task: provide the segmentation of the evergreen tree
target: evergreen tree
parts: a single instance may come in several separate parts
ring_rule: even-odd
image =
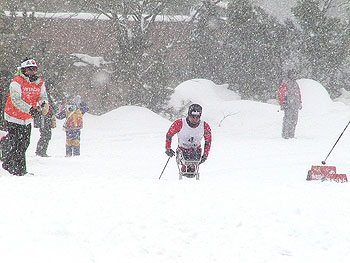
[[[237,0],[230,4],[228,8],[228,29],[229,35],[225,43],[225,49],[228,56],[228,60],[227,64],[230,70],[229,79],[231,86],[244,98],[260,100],[266,100],[275,97],[277,87],[281,79],[282,63],[285,55],[284,42],[285,28],[279,24],[276,20],[263,11],[260,7],[256,7],[246,0]]]
[[[301,29],[301,37],[303,41],[299,45],[300,54],[304,59],[303,64],[300,66],[306,70],[305,75],[322,83],[329,91],[332,96],[339,96],[339,90],[342,86],[341,79],[344,72],[344,66],[349,55],[349,50],[348,46],[349,40],[349,28],[346,24],[342,23],[340,19],[329,16],[332,1],[314,0],[302,0],[297,3],[296,7],[291,9]]]
[[[191,67],[191,78],[203,78],[212,80],[218,82],[224,81],[222,71],[224,62],[223,59],[224,55],[222,47],[223,40],[224,34],[223,36],[224,21],[221,20],[219,16],[219,8],[214,1],[208,0],[204,0],[198,10],[197,20],[192,33],[189,55]]]

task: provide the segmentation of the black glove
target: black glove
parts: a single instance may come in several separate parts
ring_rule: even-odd
[[[164,152],[170,157],[172,157],[176,154],[175,153],[172,149],[168,149]]]
[[[38,76],[34,75],[30,76],[29,77],[30,82],[35,82],[38,78]]]
[[[36,109],[37,108],[31,107],[29,113],[32,117],[32,118],[36,118],[40,116],[40,112]]]
[[[207,156],[204,155],[201,157],[200,164],[204,163],[207,159]]]

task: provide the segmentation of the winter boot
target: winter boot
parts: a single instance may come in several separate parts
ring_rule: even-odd
[[[73,155],[75,156],[79,156],[80,154],[80,146],[73,146]]]
[[[71,157],[72,156],[73,146],[66,145],[66,157]]]

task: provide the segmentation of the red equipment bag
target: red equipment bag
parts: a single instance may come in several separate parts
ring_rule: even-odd
[[[313,180],[329,181],[342,182],[348,182],[346,174],[337,174],[336,171],[336,167],[334,166],[315,166],[313,165],[309,171],[306,180],[310,181]]]

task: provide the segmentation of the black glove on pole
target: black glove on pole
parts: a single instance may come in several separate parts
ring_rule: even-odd
[[[165,153],[170,157],[173,157],[175,154],[175,152],[171,149],[167,149]]]
[[[31,106],[29,113],[33,118],[35,118],[39,116],[40,116],[40,114],[38,110],[36,108],[32,107]]]
[[[200,164],[204,163],[207,159],[207,156],[203,155],[201,158],[200,163],[198,164]]]

